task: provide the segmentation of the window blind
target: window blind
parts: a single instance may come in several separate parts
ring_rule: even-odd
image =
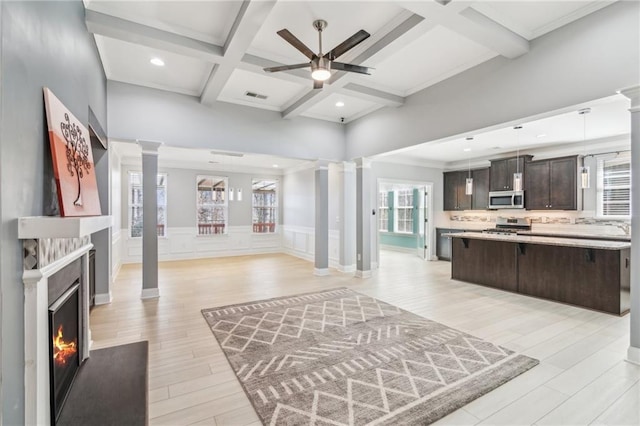
[[[598,159],[598,166],[597,170],[598,180],[598,215],[603,217],[612,216],[630,216],[631,212],[631,173],[630,156],[628,152],[620,154],[613,158],[604,158]]]

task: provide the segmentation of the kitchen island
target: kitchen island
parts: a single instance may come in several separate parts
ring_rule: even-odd
[[[561,302],[619,315],[629,311],[630,266],[630,242],[517,235],[501,235],[476,232],[450,233],[452,240],[452,279],[464,281]]]

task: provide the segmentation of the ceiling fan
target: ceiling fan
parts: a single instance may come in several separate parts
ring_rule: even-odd
[[[310,67],[311,71],[311,75],[314,81],[313,89],[321,89],[323,86],[323,82],[331,77],[331,69],[336,70],[370,75],[369,68],[362,66],[334,61],[334,60],[365,40],[371,35],[362,29],[325,54],[322,53],[322,32],[327,26],[327,22],[323,20],[314,20],[313,27],[318,31],[319,41],[319,53],[316,54],[285,28],[276,33],[311,60],[310,62],[291,65],[287,65],[265,68],[264,71],[269,72],[275,72]]]

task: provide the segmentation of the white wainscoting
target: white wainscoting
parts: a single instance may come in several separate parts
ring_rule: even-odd
[[[314,262],[315,244],[315,229],[310,227],[286,226],[281,227],[283,235],[282,241],[283,247],[283,252],[310,261]]]
[[[186,227],[167,227],[167,236],[158,238],[158,246],[159,260],[163,261],[208,258],[267,253],[282,252],[281,235],[277,232],[273,234],[254,234],[251,226],[237,226],[228,228],[228,233],[223,235],[214,235],[198,236],[196,228]],[[142,259],[142,239],[123,237],[122,263],[140,263]],[[126,235],[127,230],[123,229],[121,234]]]

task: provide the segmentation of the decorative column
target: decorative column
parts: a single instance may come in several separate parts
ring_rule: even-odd
[[[631,100],[631,136],[631,199],[632,208],[631,229],[631,269],[630,296],[631,300],[630,309],[630,344],[627,355],[627,361],[640,365],[640,86],[635,86],[618,91]]]
[[[321,160],[316,162],[315,175],[315,230],[314,275],[321,276],[329,275],[329,231],[328,188],[328,161]]]
[[[352,273],[356,271],[356,202],[356,194],[355,163],[351,162],[342,162],[339,166],[340,179],[341,185],[341,192],[339,202],[340,226],[340,242],[339,271],[347,273]]]
[[[158,250],[157,221],[157,185],[158,163],[158,149],[163,143],[150,141],[137,141],[142,148],[143,198],[143,224],[142,243],[143,247],[142,264],[143,269],[142,274],[143,282],[141,295],[141,299],[155,298],[159,297],[158,280]]]
[[[371,218],[374,212],[371,197],[372,180],[371,171],[371,161],[365,158],[355,159],[356,165],[356,277],[363,278],[371,277]]]

